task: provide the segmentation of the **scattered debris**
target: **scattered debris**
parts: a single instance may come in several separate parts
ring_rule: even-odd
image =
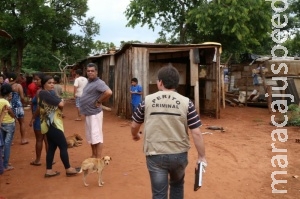
[[[296,144],[297,143],[300,143],[300,139],[295,139]]]
[[[298,178],[300,176],[297,175],[295,175],[291,177],[295,178]]]
[[[225,132],[224,128],[223,127],[215,126],[210,126],[206,127],[206,129],[215,130],[221,130],[221,132]]]
[[[204,134],[202,135],[209,134],[214,134],[210,132],[205,132],[201,134]]]

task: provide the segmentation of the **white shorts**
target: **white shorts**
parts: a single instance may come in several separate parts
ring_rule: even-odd
[[[95,115],[87,116],[85,118],[86,121],[85,124],[86,138],[88,143],[93,145],[94,144],[103,143],[103,134],[102,130],[103,118],[103,111],[101,111],[101,112]]]

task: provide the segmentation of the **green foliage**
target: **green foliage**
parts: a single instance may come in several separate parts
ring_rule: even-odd
[[[132,0],[126,10],[125,15],[128,20],[127,27],[132,27],[134,28],[137,24],[141,24],[141,26],[147,25],[149,28],[154,30],[155,26],[159,26],[163,29],[160,33],[163,41],[165,37],[168,38],[169,42],[173,41],[173,43],[189,43],[186,36],[192,26],[188,23],[187,18],[188,13],[193,7],[201,5],[202,1],[181,0],[177,1],[171,0]],[[190,31],[195,31],[194,29]]]
[[[117,47],[113,44],[115,43],[100,42],[102,41],[96,40],[98,41],[94,42],[94,46],[91,53],[92,55],[99,54],[107,53],[110,49],[114,49]]]
[[[215,0],[193,9],[189,12],[189,20],[197,24],[197,29],[199,33],[198,41],[215,41],[221,43],[224,49],[225,50],[232,53],[239,53],[255,51],[255,49],[266,44],[270,39],[272,10],[269,2],[262,0],[255,0],[241,1],[231,0],[223,1]],[[269,53],[271,48],[267,48]]]
[[[279,118],[280,123],[284,122],[284,120],[285,120],[283,116],[286,115],[288,116],[287,126],[300,126],[300,109],[298,105],[296,104],[291,104],[288,106],[288,110],[287,113],[281,115],[280,120]]]
[[[162,28],[159,39],[157,39],[157,43],[200,43],[208,41],[212,41],[221,43],[225,52],[239,54],[247,52],[255,52],[259,51],[263,54],[269,53],[273,43],[270,36],[272,26],[271,21],[272,11],[270,2],[263,0],[228,0],[224,1],[218,0],[201,0],[197,1],[193,0],[181,0],[177,1],[169,0],[132,0],[125,12],[128,22],[127,26],[134,27],[139,24],[142,26],[146,25],[152,29],[158,26]]]
[[[19,0],[1,0],[0,14],[1,18],[0,22],[0,26],[12,35],[13,39],[8,41],[6,40],[0,39],[0,45],[2,49],[4,45],[4,48],[0,54],[2,61],[4,57],[14,58],[17,57],[15,63],[17,72],[21,71],[24,49],[28,56],[28,52],[38,52],[38,49],[43,48],[44,50],[39,54],[41,58],[44,53],[50,54],[46,58],[58,53],[65,55],[72,62],[81,57],[88,55],[93,44],[92,37],[99,33],[99,24],[95,23],[93,18],[86,18],[86,13],[88,9],[87,4],[87,0],[31,0],[27,1]],[[33,57],[26,57],[26,61],[30,63],[30,65],[43,65],[38,56]],[[84,36],[74,34],[70,34],[72,29],[75,25],[79,27]],[[46,60],[48,67],[55,64],[47,62],[52,60],[51,59]],[[29,50],[25,48],[30,44]]]

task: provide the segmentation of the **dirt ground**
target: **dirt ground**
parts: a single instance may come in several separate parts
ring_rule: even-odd
[[[295,139],[300,137],[300,131],[298,127],[287,127],[288,140],[283,143],[272,140],[271,134],[276,128],[269,124],[271,115],[266,108],[240,107],[227,107],[221,110],[221,119],[215,119],[203,116],[201,118],[203,125],[201,129],[204,135],[208,165],[207,170],[204,176],[203,187],[196,192],[193,191],[194,177],[194,165],[197,154],[193,145],[189,152],[189,164],[186,170],[185,185],[185,198],[190,199],[206,198],[211,199],[260,199],[269,198],[292,199],[299,198],[300,190],[299,179],[292,176],[300,176],[300,161],[299,157],[300,149],[300,143],[296,143]],[[0,198],[11,199],[34,199],[47,198],[68,199],[96,198],[109,199],[130,198],[134,199],[151,198],[150,181],[145,162],[145,158],[142,152],[142,141],[134,142],[131,138],[129,121],[119,118],[112,112],[104,111],[104,144],[103,155],[108,155],[112,157],[110,165],[106,167],[103,174],[105,183],[103,187],[98,187],[96,174],[90,174],[87,179],[90,186],[85,188],[82,181],[82,173],[74,177],[66,177],[59,156],[59,151],[56,152],[54,170],[60,171],[61,175],[53,178],[45,179],[45,150],[42,156],[42,166],[33,166],[29,164],[35,157],[34,145],[35,141],[33,130],[28,125],[31,115],[30,111],[26,110],[26,116],[27,136],[30,143],[26,145],[20,145],[20,135],[18,125],[11,150],[11,163],[16,169],[4,173],[0,178]],[[84,137],[84,121],[74,121],[76,114],[74,101],[69,101],[64,108],[64,123],[66,136],[78,133]],[[90,147],[85,141],[82,146],[69,149],[70,161],[72,166],[79,166],[84,159],[90,156]],[[274,186],[280,190],[287,190],[287,194],[272,194],[272,182],[271,175],[273,171],[287,171],[287,175],[277,175],[276,179],[287,180],[286,184],[281,184]],[[277,166],[279,162],[275,162],[277,167],[272,167],[271,160],[274,155],[286,155],[288,160],[288,166],[282,169]],[[205,127],[214,126],[223,126],[225,132],[209,130]],[[277,153],[272,151],[271,143],[275,143],[275,148],[287,149],[287,152]]]

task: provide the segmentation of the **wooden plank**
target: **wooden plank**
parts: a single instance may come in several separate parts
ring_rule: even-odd
[[[195,86],[196,82],[197,82],[199,77],[198,72],[199,74],[198,68],[198,64],[193,62],[194,57],[194,53],[195,53],[191,48],[190,52],[190,56],[189,54],[190,60],[190,82],[191,86]],[[196,95],[195,96],[196,98]]]
[[[194,98],[195,102],[195,106],[196,110],[198,113],[199,115],[200,113],[200,108],[199,93],[199,81],[196,81],[194,88],[195,100]]]
[[[224,69],[222,66],[220,74],[221,78],[221,86],[222,96],[222,100],[223,108],[225,108],[225,93],[224,78]]]
[[[272,114],[271,104],[272,102],[272,93],[271,89],[272,91],[271,86],[268,85],[266,89],[268,94],[267,103],[268,109],[270,114]]]

